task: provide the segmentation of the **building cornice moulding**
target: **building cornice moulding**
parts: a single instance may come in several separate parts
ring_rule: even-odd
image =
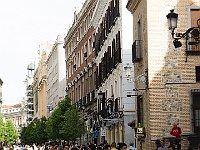
[[[139,4],[141,1],[142,0],[129,0],[126,6],[127,9],[133,14],[137,8]]]

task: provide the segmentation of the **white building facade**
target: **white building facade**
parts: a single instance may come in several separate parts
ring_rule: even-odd
[[[102,132],[105,131],[106,126],[106,134],[104,135],[100,133],[101,136],[105,136],[105,140],[109,143],[116,142],[125,142],[128,146],[132,141],[134,144],[134,136],[133,129],[127,124],[135,120],[135,101],[133,95],[134,84],[132,75],[133,75],[132,71],[134,70],[132,62],[132,50],[127,48],[130,48],[132,44],[132,34],[131,36],[132,28],[132,17],[126,9],[127,0],[99,0],[96,7],[94,16],[93,25],[96,30],[95,50],[96,54],[95,58],[97,67],[97,73],[96,90],[99,95],[103,94],[103,100],[98,96],[98,106],[99,120]]]
[[[65,90],[66,88],[66,70],[65,55],[65,51],[63,47],[64,40],[64,36],[63,35],[59,35],[58,34],[57,39],[52,48],[46,62],[47,66],[47,104],[48,112],[47,116],[49,117],[51,113],[56,107],[59,101],[64,99],[66,94]]]

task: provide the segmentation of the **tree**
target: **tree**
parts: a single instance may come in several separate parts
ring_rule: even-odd
[[[72,105],[65,113],[63,118],[64,120],[62,124],[61,130],[60,130],[62,134],[64,134],[68,141],[69,141],[69,140],[74,142],[76,139],[77,138],[84,134],[86,130],[85,129],[84,122],[82,118],[81,118],[79,113],[78,112],[77,107],[76,109],[75,105]]]
[[[18,138],[18,134],[17,130],[14,125],[12,121],[11,120],[7,120],[5,123],[5,139],[4,139],[7,144],[9,145],[13,145]]]
[[[35,141],[36,139],[35,143],[37,143],[41,144],[47,142],[48,140],[46,132],[46,124],[47,120],[46,117],[42,117],[41,119],[37,120],[34,122],[36,126],[36,129],[34,133],[35,135]]]
[[[59,102],[57,108],[53,111],[52,115],[48,118],[46,129],[46,133],[47,133],[49,139],[54,140],[60,140],[65,138],[65,135],[61,132],[60,132],[63,122],[63,117],[68,108],[72,107],[71,106],[71,102],[70,98],[66,96],[63,100]]]
[[[5,130],[4,131],[5,124],[4,124],[2,115],[0,113],[0,139],[1,145],[4,140]]]
[[[21,134],[20,138],[22,142],[22,143],[26,144],[30,144],[34,143],[41,144],[46,142],[47,141],[48,141],[47,135],[45,131],[46,131],[46,117],[42,117],[41,119],[37,119],[32,122],[26,127],[23,128]]]
[[[71,105],[71,101],[69,97],[66,96],[65,99],[59,102],[57,108],[53,111],[52,115],[48,118],[48,120],[44,117],[39,120],[36,120],[32,122],[26,127],[23,128],[21,134],[20,138],[23,143],[25,144],[29,144],[36,143],[40,144],[50,140],[57,140],[74,141],[79,137],[85,132],[85,129],[83,121],[80,116],[79,117],[78,111],[75,105]]]

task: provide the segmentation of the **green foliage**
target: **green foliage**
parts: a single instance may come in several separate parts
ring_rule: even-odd
[[[38,143],[39,144],[46,142],[50,140],[56,140],[75,141],[75,139],[81,136],[85,131],[85,129],[83,121],[79,115],[78,111],[75,105],[71,105],[71,101],[69,97],[66,96],[65,99],[59,102],[57,107],[52,113],[50,117],[49,117],[47,121],[46,118],[41,118],[40,120],[36,120],[32,122],[26,127],[22,129],[21,137],[20,137],[22,142],[26,144]]]
[[[0,140],[1,142],[4,141],[5,129],[4,131],[5,124],[4,124],[2,115],[0,113]]]
[[[84,123],[80,116],[79,115],[78,111],[75,106],[72,106],[65,112],[63,120],[64,118],[64,120],[62,124],[61,133],[63,133],[67,139],[68,140],[74,141],[83,134],[85,133],[85,130]]]
[[[46,128],[46,121],[47,121],[45,117],[40,118],[42,119],[37,119],[32,122],[26,127],[23,128],[21,134],[20,138],[22,142],[22,143],[29,144],[36,143],[41,144],[47,141],[48,141],[48,140],[47,136],[45,132]]]
[[[61,139],[65,140],[65,135],[61,132],[60,131],[62,127],[63,119],[63,117],[68,108],[72,107],[71,106],[71,100],[66,96],[64,100],[63,100],[58,103],[58,107],[54,110],[52,114],[49,118],[47,122],[47,126],[46,131],[47,134],[49,139],[55,140],[59,139],[60,141]]]
[[[17,130],[14,125],[12,121],[11,120],[7,120],[4,124],[3,119],[3,118],[1,114],[0,115],[0,142],[4,143],[5,144],[11,145],[15,143],[14,142],[18,139],[18,134]]]
[[[12,121],[11,120],[7,120],[5,124],[5,138],[4,139],[5,143],[7,143],[9,145],[15,144],[14,143],[17,139],[18,138],[18,134],[17,130],[14,125]]]

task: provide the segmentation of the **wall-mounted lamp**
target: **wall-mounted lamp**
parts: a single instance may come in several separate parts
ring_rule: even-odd
[[[174,13],[174,9],[173,9],[169,11],[171,12],[167,15],[167,16],[169,28],[170,31],[171,29],[171,34],[173,39],[174,39],[173,43],[175,48],[181,47],[182,45],[182,44],[179,40],[182,38],[186,38],[186,40],[191,39],[189,43],[188,41],[188,45],[196,45],[200,44],[200,18],[198,19],[197,20],[197,27],[192,27],[188,29],[187,30],[186,32],[182,33],[175,33],[174,31],[176,27],[177,29],[177,26],[178,14]]]
[[[98,94],[99,99],[100,101],[100,105],[98,111],[102,118],[106,118],[107,116],[105,105],[106,104],[105,101],[105,93],[100,91]]]
[[[133,67],[129,66],[128,62],[127,64],[128,65],[124,67],[126,76],[129,77],[131,76],[131,68]]]

